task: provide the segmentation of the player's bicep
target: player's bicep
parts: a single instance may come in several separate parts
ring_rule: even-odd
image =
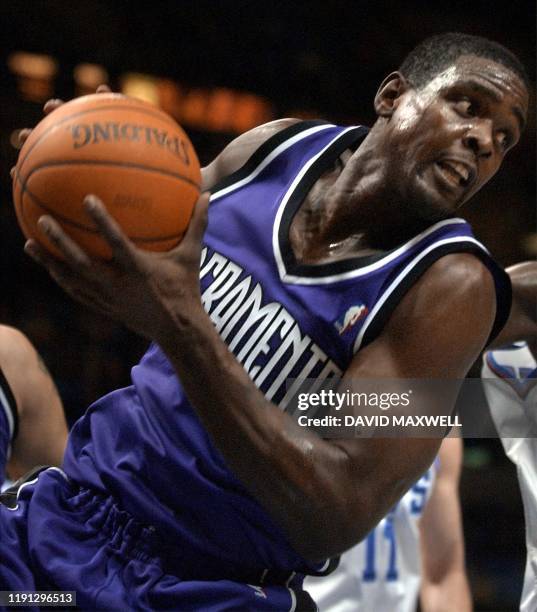
[[[226,146],[223,150],[212,162],[202,169],[202,191],[210,190],[222,179],[240,169],[263,142],[284,129],[300,121],[300,119],[288,118],[277,120],[258,126],[239,136]]]

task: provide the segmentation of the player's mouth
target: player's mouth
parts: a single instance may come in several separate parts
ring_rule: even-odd
[[[459,159],[445,158],[434,163],[434,169],[435,177],[446,187],[451,191],[455,191],[459,192],[461,189],[465,191],[472,185],[476,177],[476,172],[475,167],[466,162]]]

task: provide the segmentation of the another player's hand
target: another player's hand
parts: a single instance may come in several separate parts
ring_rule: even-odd
[[[123,323],[135,332],[157,341],[167,335],[176,324],[178,318],[183,320],[191,314],[202,313],[199,278],[199,269],[203,236],[206,225],[209,193],[200,196],[196,204],[191,221],[181,242],[175,249],[164,253],[156,253],[140,250],[127,238],[113,218],[108,213],[103,203],[95,196],[87,196],[84,202],[85,209],[96,225],[101,236],[110,246],[113,256],[110,261],[101,261],[91,258],[68,236],[51,216],[46,215],[40,218],[38,227],[62,254],[64,260],[57,259],[34,240],[28,240],[25,246],[26,253],[48,270],[50,274],[63,289],[74,298]]]
[[[65,103],[62,99],[50,99],[43,105],[43,111],[45,115],[48,115],[55,110]],[[32,132],[32,128],[24,128],[19,131],[17,138],[19,147],[22,147]],[[97,87],[96,93],[110,93],[111,89],[106,85],[102,84]],[[15,167],[12,167],[10,171],[11,177],[13,178],[15,171]]]

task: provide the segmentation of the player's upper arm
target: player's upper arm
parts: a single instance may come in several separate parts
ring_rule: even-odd
[[[18,410],[21,411],[25,401],[27,383],[26,385],[27,375],[32,371],[32,362],[34,359],[35,350],[25,335],[16,329],[5,325],[0,325],[0,366],[5,375],[10,387],[16,401]]]
[[[17,404],[19,427],[18,434],[13,443],[11,460],[9,468],[11,477],[17,477],[38,464],[59,464],[62,458],[67,436],[67,430],[62,403],[54,383],[38,353],[23,333],[11,327],[0,325],[0,366],[9,384]]]
[[[379,337],[358,352],[342,380],[343,388],[360,391],[360,379],[408,379],[417,378],[440,379],[459,379],[464,377],[486,343],[495,318],[495,291],[492,277],[484,265],[474,256],[467,254],[450,254],[440,259],[429,268],[401,300]],[[363,536],[366,529],[372,527],[389,509],[429,467],[437,453],[441,438],[396,437],[387,439],[374,437],[369,439],[348,439],[331,441],[347,454],[346,468],[347,478],[340,478],[338,493],[347,504],[348,512],[343,514],[349,522],[346,526],[350,531],[353,521],[356,529],[354,536]],[[457,390],[455,385],[446,385],[451,389],[440,401],[434,392],[437,386],[415,399],[413,407],[422,414],[429,414],[433,407],[436,414],[450,414],[456,398]],[[343,488],[352,491],[358,482],[361,491],[345,495]],[[364,520],[360,526],[358,516]]]
[[[223,150],[209,165],[202,169],[202,191],[209,190],[218,182],[225,177],[240,169],[261,144],[275,134],[292,125],[300,121],[300,119],[286,118],[276,120],[256,127],[241,135],[228,144]]]

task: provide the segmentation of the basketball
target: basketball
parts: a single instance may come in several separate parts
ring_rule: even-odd
[[[194,205],[199,195],[201,179],[199,163],[193,146],[181,127],[168,115],[149,103],[119,94],[106,93],[84,96],[62,105],[41,121],[32,132],[20,151],[13,179],[13,196],[18,221],[26,238],[32,238],[57,255],[57,251],[37,227],[37,220],[44,214],[50,214],[60,223],[64,231],[90,255],[105,259],[111,257],[111,249],[98,233],[95,225],[83,208],[83,198],[90,193],[97,195],[104,203],[110,213],[137,247],[152,251],[168,251],[179,243],[189,223]]]

